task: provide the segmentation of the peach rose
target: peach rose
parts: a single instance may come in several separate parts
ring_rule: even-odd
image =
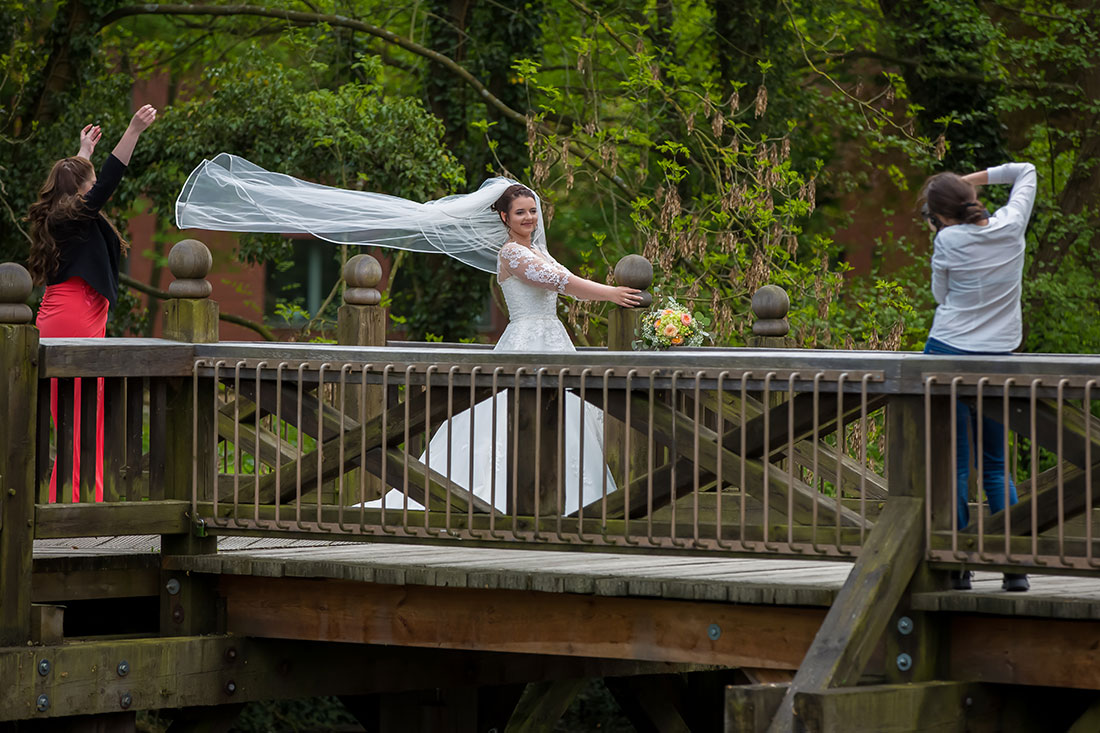
[[[664,327],[664,335],[667,337],[675,337],[677,334],[677,328],[675,324],[670,324]]]
[[[672,338],[671,342],[673,345],[677,345],[681,344],[683,340],[681,337],[677,336],[673,338]]]
[[[690,325],[692,319],[690,315],[684,312],[681,317],[681,322],[685,325]]]
[[[664,309],[662,312],[663,315],[668,315],[672,313],[672,310],[670,309]]]

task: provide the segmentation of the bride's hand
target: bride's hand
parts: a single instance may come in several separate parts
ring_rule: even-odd
[[[642,299],[640,295],[641,291],[637,289],[623,286],[617,286],[612,289],[612,293],[608,300],[622,307],[636,307],[641,304]]]

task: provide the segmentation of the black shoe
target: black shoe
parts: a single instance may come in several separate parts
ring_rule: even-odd
[[[1010,592],[1023,592],[1030,590],[1030,584],[1026,574],[1005,573],[1003,579],[1002,590]]]
[[[972,590],[973,571],[951,571],[952,588],[956,590]]]

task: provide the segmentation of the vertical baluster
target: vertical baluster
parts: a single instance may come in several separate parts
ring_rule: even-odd
[[[125,493],[122,485],[125,462],[125,403],[126,379],[119,377],[104,378],[103,437],[103,500],[111,502],[118,501]]]
[[[149,381],[149,452],[148,485],[147,494],[150,499],[160,500],[165,498],[166,453],[168,447],[167,422],[167,402],[166,384],[163,379],[154,378]]]
[[[128,501],[136,501],[147,495],[147,483],[142,470],[143,444],[143,430],[145,423],[145,405],[148,379],[139,377],[131,377],[125,381],[125,421],[124,470],[122,476],[122,488]]]
[[[73,499],[73,479],[75,407],[74,391],[75,380],[68,378],[56,380],[57,388],[57,399],[56,460],[55,481],[56,485],[55,500],[59,503],[71,503]]]
[[[97,482],[97,474],[101,470],[98,466],[97,444],[100,434],[97,416],[98,379],[88,377],[77,380],[80,416],[79,423],[79,498],[82,503],[93,503],[98,499]]]
[[[36,430],[37,435],[36,446],[36,503],[48,503],[50,499],[49,493],[50,483],[53,467],[53,437],[54,430],[51,409],[52,380],[39,380],[37,389]]]

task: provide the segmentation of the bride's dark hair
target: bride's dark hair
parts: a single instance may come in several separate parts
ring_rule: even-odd
[[[533,199],[537,202],[537,198],[533,191],[527,187],[521,184],[513,184],[507,188],[497,200],[489,207],[494,211],[503,215],[508,213],[512,202],[516,199],[522,197],[528,197]]]

